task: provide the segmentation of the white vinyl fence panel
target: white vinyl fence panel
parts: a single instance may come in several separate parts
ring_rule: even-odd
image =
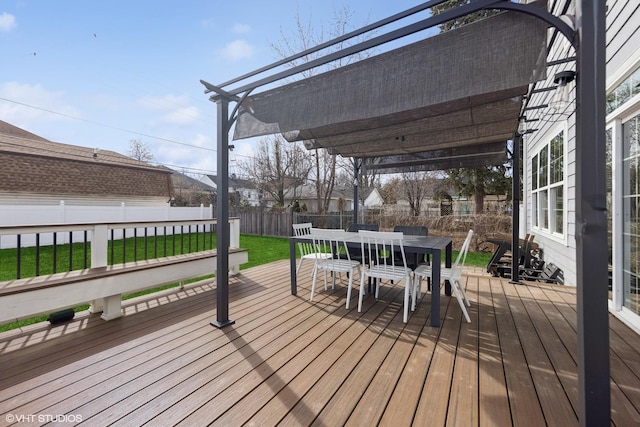
[[[58,205],[0,205],[0,227],[17,226],[108,223],[121,222],[140,222],[209,219],[213,219],[213,206],[187,207],[155,206],[128,206],[124,203],[119,206],[84,206],[72,205],[66,206],[62,200]],[[84,232],[74,231],[71,236],[67,233],[57,233],[57,244],[69,243],[69,236],[75,242],[81,242],[84,238]],[[17,244],[17,236],[0,236],[0,249],[15,248]],[[21,247],[36,246],[36,235],[24,235],[21,241]],[[39,245],[49,245],[53,243],[53,233],[43,233],[40,237]],[[114,239],[122,239],[122,230],[114,230]],[[134,234],[134,229],[126,229],[126,236],[131,238]],[[161,235],[165,233],[165,228],[159,228],[156,234]],[[166,234],[173,234],[173,228],[166,228]],[[155,230],[151,229],[146,231],[151,236],[155,234]],[[91,232],[86,239],[91,242]],[[176,227],[176,234],[181,233],[180,229]],[[145,231],[141,227],[140,236]]]

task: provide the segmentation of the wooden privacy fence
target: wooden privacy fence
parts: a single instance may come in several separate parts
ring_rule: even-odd
[[[292,231],[293,217],[290,209],[282,211],[275,211],[264,209],[256,209],[230,213],[230,216],[240,218],[240,234],[261,235],[279,237],[286,237],[292,235]]]

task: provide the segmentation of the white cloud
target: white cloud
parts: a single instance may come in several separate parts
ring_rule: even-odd
[[[235,24],[233,27],[233,32],[237,34],[245,34],[250,32],[251,31],[251,27],[249,25],[243,24]]]
[[[203,171],[185,169],[187,172],[197,174],[214,173],[216,166],[216,153],[210,150],[215,149],[215,145],[210,136],[200,133],[183,141],[188,144],[193,146],[206,148],[206,151],[198,148],[164,142],[160,142],[154,149],[154,156],[159,163],[164,164],[178,166],[177,170],[181,167],[198,169]]]
[[[10,32],[17,24],[14,16],[5,12],[3,12],[0,16],[0,31]]]
[[[224,47],[220,53],[223,58],[233,61],[252,57],[255,51],[254,47],[244,40],[238,39],[228,44]]]
[[[188,98],[185,96],[178,96],[169,94],[164,96],[146,96],[138,99],[137,104],[141,107],[150,110],[164,111],[169,110],[176,108],[176,106],[183,107],[188,104]]]
[[[197,107],[191,106],[176,109],[167,114],[163,118],[163,122],[169,124],[182,126],[192,124],[202,119],[200,111]]]
[[[239,161],[246,161],[250,158],[255,157],[255,141],[252,139],[248,139],[243,141],[234,141],[235,148],[231,154],[230,152],[230,157],[235,158]]]
[[[0,116],[3,120],[18,126],[23,126],[34,121],[57,120],[63,120],[68,119],[65,115],[76,117],[80,117],[81,113],[78,109],[68,104],[65,98],[67,96],[62,92],[51,92],[38,85],[21,84],[16,82],[8,82],[0,84],[0,96],[12,102],[0,101]]]

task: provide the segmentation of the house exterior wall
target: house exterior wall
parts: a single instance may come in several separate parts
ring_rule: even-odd
[[[524,169],[524,203],[526,227],[527,232],[535,235],[534,240],[543,248],[545,260],[554,264],[563,270],[565,284],[575,286],[577,281],[576,275],[575,198],[575,101],[565,109],[555,112],[550,107],[526,112],[528,129],[536,129],[534,132],[524,135],[523,151]],[[534,176],[532,162],[559,132],[564,136],[563,156],[564,160],[563,175],[564,189],[563,202],[564,210],[561,233],[555,232],[540,222],[536,223],[534,216],[538,213],[535,209],[534,190],[533,180]],[[558,35],[547,58],[548,62],[575,56],[575,52],[566,39]],[[537,88],[546,88],[555,86],[554,77],[556,73],[566,70],[575,70],[575,61],[547,68],[547,79],[538,83]],[[534,94],[529,102],[528,107],[550,104],[555,91],[548,91]],[[555,15],[563,15],[562,10],[569,1],[555,2],[556,10],[552,11]],[[571,1],[567,14],[575,14],[575,6]],[[549,41],[552,34],[550,30]]]
[[[7,194],[54,194],[59,199],[81,195],[99,197],[164,198],[165,203],[171,196],[172,188],[170,174],[164,171],[96,163],[13,153],[1,153],[0,158],[3,166],[0,170],[0,192]],[[61,174],[62,169],[65,173]]]
[[[632,211],[637,204],[637,189],[632,189],[628,195],[624,191],[624,184],[634,186],[636,170],[629,170],[635,163],[627,158],[635,149],[626,138],[637,138],[637,134],[623,135],[623,125],[631,123],[635,127],[640,118],[640,76],[640,1],[611,0],[607,2],[606,35],[607,139],[601,142],[607,146],[607,212],[609,220],[609,259],[612,275],[612,283],[609,306],[612,312],[640,333],[640,304],[637,300],[638,278],[638,264],[631,254],[637,251],[638,220],[637,213]],[[553,111],[549,109],[527,111],[526,115],[529,128],[536,128],[535,132],[525,135],[524,148],[524,194],[526,231],[535,234],[535,240],[543,248],[545,261],[554,263],[563,269],[566,285],[576,285],[576,190],[576,150],[575,103],[575,82],[572,82],[572,101],[566,110]],[[561,131],[564,136],[564,213],[562,234],[536,223],[536,189],[533,185],[536,175],[541,171],[533,166],[535,157]],[[548,61],[574,56],[575,52],[560,35],[550,50]],[[548,79],[536,86],[542,88],[554,86],[553,77],[558,71],[575,70],[575,62],[548,67]],[[566,0],[551,4],[556,5],[555,15],[575,14],[574,1]],[[528,106],[548,104],[554,92],[534,93]],[[569,5],[568,12],[561,12],[565,5]]]
[[[383,206],[384,202],[380,194],[377,189],[374,188],[367,197],[364,201],[364,206],[370,208],[380,208]]]

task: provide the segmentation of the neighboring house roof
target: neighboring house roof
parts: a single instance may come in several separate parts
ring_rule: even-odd
[[[293,198],[295,193],[295,198],[302,200],[303,199],[316,199],[317,195],[317,191],[315,185],[305,185],[285,190],[285,195],[287,199]],[[353,190],[348,188],[334,188],[330,198],[335,199],[342,198],[346,200],[353,200]]]
[[[247,179],[239,178],[233,174],[228,177],[229,187],[231,189],[257,189],[255,185],[252,181]],[[213,184],[216,185],[217,179],[217,175],[206,175]]]
[[[164,166],[159,166],[160,169],[166,170],[171,173],[172,181],[175,189],[180,188],[184,188],[192,190],[211,192],[216,193],[216,188],[206,183],[176,171]]]
[[[9,193],[21,193],[88,197],[92,196],[147,197],[165,198],[172,195],[170,172],[109,150],[96,150],[92,148],[59,143],[50,141],[0,120],[0,156],[3,166],[0,170],[0,192]]]

